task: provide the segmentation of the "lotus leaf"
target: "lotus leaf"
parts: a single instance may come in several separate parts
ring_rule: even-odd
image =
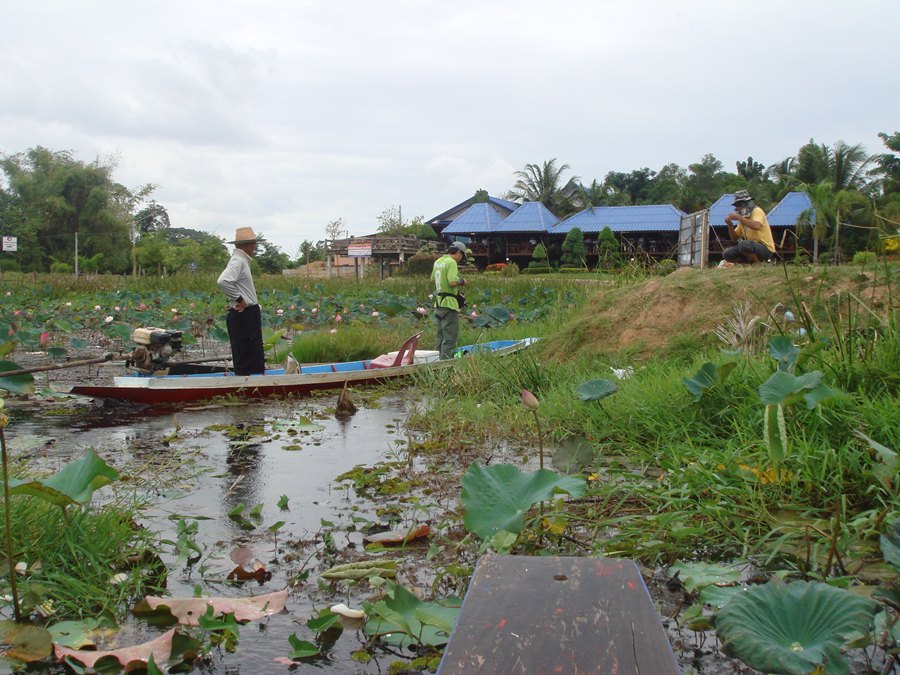
[[[464,523],[467,529],[485,540],[502,529],[517,535],[523,529],[525,513],[535,504],[551,497],[554,493],[565,492],[574,497],[583,496],[586,484],[583,479],[559,475],[544,468],[534,472],[523,472],[513,465],[495,465],[483,468],[473,462],[462,478],[462,500],[466,508]]]
[[[612,381],[607,379],[595,379],[579,385],[576,389],[582,401],[591,401],[600,400],[615,393],[618,389],[616,384]]]
[[[288,638],[291,647],[291,651],[287,658],[294,659],[298,659],[307,658],[318,655],[320,652],[319,648],[314,644],[300,639],[295,634],[291,634]]]
[[[692,378],[684,378],[683,382],[685,386],[694,396],[695,402],[700,400],[705,393],[714,387],[722,384],[737,364],[734,362],[728,362],[718,366],[710,361],[702,365]]]
[[[44,479],[9,479],[9,495],[26,494],[34,496],[61,507],[74,503],[84,504],[90,501],[94,491],[118,479],[119,473],[98,456],[94,450],[89,450],[83,459],[67,464],[59,473]]]
[[[789,584],[774,580],[768,584],[756,587],[734,597],[715,617],[716,628],[725,652],[738,658],[751,667],[769,673],[806,674],[823,666],[825,674],[844,675],[850,670],[841,650],[845,635],[857,631],[865,633],[871,630],[876,604],[847,591],[817,582],[796,582]]]
[[[791,405],[805,399],[810,409],[830,395],[830,391],[820,382],[824,374],[820,371],[812,371],[800,376],[781,371],[776,371],[758,388],[760,399],[767,404],[776,404]]]
[[[784,335],[780,335],[772,338],[769,343],[768,349],[769,353],[778,363],[778,370],[791,373],[800,354],[800,350],[794,345],[792,339],[788,336]]]
[[[736,567],[703,562],[677,562],[669,569],[673,574],[677,572],[686,590],[690,592],[716,584],[737,582],[741,576],[741,571]]]
[[[50,655],[52,651],[52,636],[45,628],[27,624],[23,624],[8,620],[0,621],[0,640],[5,646],[4,655],[25,662],[38,661]]]
[[[3,358],[14,350],[17,344],[17,340],[11,340],[0,343],[0,358]],[[0,325],[0,331],[5,327]],[[8,330],[7,326],[7,331],[3,331],[4,335]]]
[[[887,533],[881,535],[880,540],[881,549],[885,561],[894,567],[895,569],[900,570],[900,519],[892,521]]]
[[[13,376],[3,377],[2,372],[20,370],[20,366],[13,362],[4,360],[0,360],[0,388],[18,394],[30,394],[34,393],[35,389],[34,379],[32,375],[27,373]]]
[[[162,606],[168,607],[171,614],[177,618],[180,623],[187,625],[198,625],[199,618],[205,614],[209,605],[215,610],[215,614],[234,614],[236,621],[254,621],[280,612],[284,609],[288,592],[285,588],[281,591],[263,595],[240,598],[206,597],[198,598],[165,598],[146,596],[145,601],[153,611]]]
[[[385,588],[387,597],[373,604],[364,603],[364,609],[370,618],[365,625],[364,630],[368,635],[379,635],[384,641],[394,645],[405,646],[416,644],[435,646],[440,646],[447,643],[459,612],[459,607],[446,606],[431,602],[423,602],[406,589],[388,580]]]
[[[594,447],[586,438],[579,436],[574,436],[564,439],[552,458],[552,465],[563,473],[570,474],[579,473],[587,467],[592,465],[594,458]]]
[[[124,666],[137,661],[147,663],[152,655],[156,663],[166,663],[169,659],[172,652],[173,639],[175,635],[175,629],[173,628],[161,636],[151,641],[138,645],[110,651],[92,650],[76,650],[57,644],[54,651],[57,658],[61,660],[67,658],[73,659],[92,669],[97,661],[105,657],[113,657]]]

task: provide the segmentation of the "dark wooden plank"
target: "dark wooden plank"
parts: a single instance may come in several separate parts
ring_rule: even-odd
[[[464,600],[460,615],[439,667],[438,675],[487,674],[565,675],[569,674],[666,675],[680,672],[657,613],[638,569],[633,561],[621,559],[484,555],[479,561]]]

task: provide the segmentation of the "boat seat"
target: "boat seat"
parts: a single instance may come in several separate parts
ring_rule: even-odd
[[[419,339],[422,333],[419,332],[406,340],[395,355],[388,354],[384,354],[373,359],[368,363],[367,369],[380,368],[386,368],[412,364]]]

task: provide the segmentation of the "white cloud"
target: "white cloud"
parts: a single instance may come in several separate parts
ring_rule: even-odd
[[[323,0],[261,0],[252,3],[158,2],[151,5],[97,0],[87,3],[6,0],[0,35],[0,152],[16,153],[38,145],[75,152],[80,159],[118,156],[117,180],[129,186],[157,183],[155,198],[169,210],[173,224],[231,235],[237,225],[252,224],[289,253],[304,239],[321,239],[326,222],[344,216],[352,233],[370,232],[383,208],[399,203],[405,216],[433,216],[483,188],[499,197],[514,184],[514,170],[555,157],[586,181],[617,171],[695,162],[712,152],[730,169],[749,154],[767,164],[792,154],[811,137],[829,144],[841,139],[879,151],[878,131],[895,131],[899,92],[894,41],[900,6],[895,0],[854,3],[762,0],[750,6],[700,0],[673,3],[660,0],[577,0],[561,6],[535,0],[331,2]]]

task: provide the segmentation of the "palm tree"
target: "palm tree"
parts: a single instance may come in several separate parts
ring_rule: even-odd
[[[561,215],[571,209],[571,205],[563,193],[563,185],[561,181],[561,175],[570,168],[568,164],[562,164],[557,169],[556,158],[544,162],[542,167],[535,164],[527,164],[523,170],[514,172],[517,180],[513,188],[504,196],[508,199],[521,202],[528,201],[540,202],[556,215]],[[570,181],[579,179],[573,177]]]

